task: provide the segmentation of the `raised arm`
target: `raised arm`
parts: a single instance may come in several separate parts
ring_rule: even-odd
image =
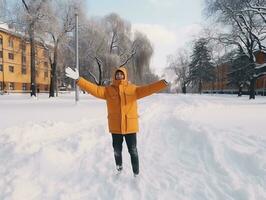
[[[160,80],[160,81],[147,85],[143,86],[140,86],[136,88],[137,99],[138,99],[148,96],[161,90],[167,87],[168,83],[164,80]]]
[[[81,77],[77,81],[77,85],[82,89],[86,91],[92,95],[98,98],[105,99],[106,99],[105,96],[105,91],[106,91],[105,87],[101,86],[99,86],[88,81]]]
[[[105,99],[105,91],[106,91],[105,87],[101,86],[99,86],[88,81],[81,77],[79,77],[79,73],[76,69],[74,70],[73,70],[69,67],[65,69],[66,75],[68,77],[74,79],[79,87],[84,90],[96,97],[98,98]]]

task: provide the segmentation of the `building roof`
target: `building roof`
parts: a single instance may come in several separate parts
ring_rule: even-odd
[[[15,28],[9,28],[11,27],[7,25],[9,24],[3,23],[0,22],[0,32],[3,32],[19,38],[21,39],[22,38],[27,40],[25,41],[29,41],[29,37],[24,33],[18,31],[17,32]],[[48,47],[48,48],[52,48],[54,45],[50,43],[52,42],[45,41],[45,42]],[[39,40],[35,38],[35,42],[39,43],[39,45],[43,46],[42,41]]]
[[[11,35],[16,37],[23,38],[21,37],[27,38],[27,36],[23,33],[16,31],[15,28],[11,28],[8,24],[4,23],[1,23],[0,21],[0,31]]]

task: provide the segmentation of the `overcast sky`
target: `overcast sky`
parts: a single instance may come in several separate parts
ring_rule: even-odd
[[[159,74],[166,65],[167,59],[167,55],[176,53],[178,48],[185,46],[187,42],[194,38],[195,35],[200,32],[203,19],[202,14],[203,0],[164,0],[166,1],[158,0],[87,0],[88,12],[88,16],[103,16],[112,12],[116,12],[123,18],[131,22],[133,30],[138,30],[146,34],[150,40],[154,48],[154,54],[152,58],[151,67],[153,69]]]

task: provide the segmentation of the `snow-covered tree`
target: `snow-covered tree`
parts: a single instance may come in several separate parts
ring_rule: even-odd
[[[253,99],[255,98],[255,85],[257,78],[262,75],[256,69],[256,59],[254,54],[257,50],[261,51],[265,49],[263,42],[266,36],[265,27],[265,23],[263,18],[264,14],[261,10],[265,5],[265,1],[245,0],[206,0],[208,14],[216,18],[216,21],[223,24],[227,27],[227,33],[220,34],[219,40],[224,43],[228,45],[234,45],[238,47],[247,55],[249,59],[249,63],[251,66],[251,70],[249,70],[249,76],[250,98]],[[256,5],[257,2],[261,6],[260,13],[256,12],[254,8],[252,9],[251,5],[254,6]]]
[[[247,86],[249,79],[250,70],[252,70],[252,63],[249,63],[250,61],[247,55],[239,48],[239,49],[236,53],[235,51],[231,52],[231,56],[229,59],[231,60],[230,65],[230,70],[228,74],[228,80],[229,80],[228,84],[232,86],[236,86],[238,89],[238,96],[241,96],[243,87]]]
[[[105,84],[109,82],[112,76],[113,68],[125,65],[128,69],[130,79],[136,82],[145,83],[146,79],[150,81],[152,72],[150,70],[149,65],[153,50],[151,43],[143,33],[136,32],[133,37],[130,23],[126,21],[116,14],[113,13],[103,18],[84,19],[80,26],[80,65],[81,75],[82,75],[99,85]],[[73,41],[70,41],[69,46],[73,48]]]
[[[49,7],[49,12],[47,15],[48,20],[45,21],[44,24],[45,25],[42,31],[42,38],[43,44],[48,52],[49,57],[50,61],[51,71],[51,79],[50,84],[49,97],[54,97],[57,92],[58,61],[58,57],[60,46],[67,42],[68,38],[68,34],[74,30],[75,22],[75,13],[79,14],[79,16],[83,18],[84,12],[82,9],[84,7],[81,1],[79,2],[75,0],[69,0],[65,1],[57,0],[52,1],[48,1],[47,3]],[[46,41],[50,41],[52,45],[51,47],[46,46]]]
[[[64,67],[70,66],[74,66],[74,50],[75,45],[73,32],[74,22],[74,12],[79,12],[79,52],[80,74],[84,76],[99,85],[107,84],[110,80],[112,76],[113,68],[125,65],[128,69],[130,79],[137,83],[145,83],[152,79],[157,79],[157,77],[153,76],[149,66],[151,57],[153,53],[153,48],[148,38],[143,33],[137,32],[133,35],[130,22],[122,18],[117,13],[112,13],[102,18],[87,18],[83,9],[85,8],[83,0],[65,0],[67,1],[57,0],[52,1],[44,0],[21,0],[21,5],[12,4],[14,12],[16,17],[13,21],[21,31],[25,31],[31,42],[31,56],[35,54],[35,47],[34,42],[37,40],[42,42],[49,55],[51,67],[51,72],[50,97],[54,96],[55,89],[57,88],[57,76],[60,71],[64,73],[62,69],[58,69],[59,64]],[[35,95],[35,57],[32,56],[31,60],[32,94]],[[14,19],[11,15],[7,18]]]
[[[208,41],[204,38],[200,38],[195,42],[192,55],[191,57],[191,61],[189,65],[189,79],[191,82],[193,86],[198,86],[198,92],[201,93],[202,91],[202,85],[204,81],[208,82],[213,80],[214,78],[214,67],[212,62],[211,61],[210,51],[208,50],[207,45]]]
[[[36,70],[36,61],[35,59],[36,49],[35,45],[36,39],[35,35],[38,28],[39,30],[42,26],[42,22],[47,18],[46,12],[47,14],[47,7],[46,0],[31,0],[25,1],[27,0],[20,0],[22,1],[22,5],[24,9],[24,12],[18,12],[18,26],[27,28],[25,29],[29,37],[30,44],[31,60],[30,58],[31,74],[31,95],[37,96],[36,95],[36,76],[35,78]]]
[[[168,57],[168,65],[167,70],[170,70],[172,74],[173,73],[175,74],[175,78],[174,82],[177,82],[178,86],[180,86],[183,94],[184,92],[184,95],[187,91],[187,87],[189,83],[189,57],[188,53],[184,50],[183,49],[179,49],[177,55],[173,55]]]
[[[158,80],[158,77],[156,76],[151,72],[150,65],[151,56],[153,55],[153,48],[151,43],[145,34],[144,34],[140,32],[135,32],[134,35],[133,45],[136,53],[132,58],[132,61],[130,66],[129,67],[129,71],[131,71],[131,73],[135,82],[145,84],[145,83],[149,83],[152,81]]]
[[[0,22],[1,24],[4,20],[6,16],[6,12],[7,8],[6,4],[6,0],[0,0]]]

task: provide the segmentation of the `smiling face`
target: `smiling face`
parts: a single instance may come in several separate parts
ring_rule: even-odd
[[[123,72],[119,70],[115,73],[115,79],[117,80],[121,80],[125,79],[125,76]]]

